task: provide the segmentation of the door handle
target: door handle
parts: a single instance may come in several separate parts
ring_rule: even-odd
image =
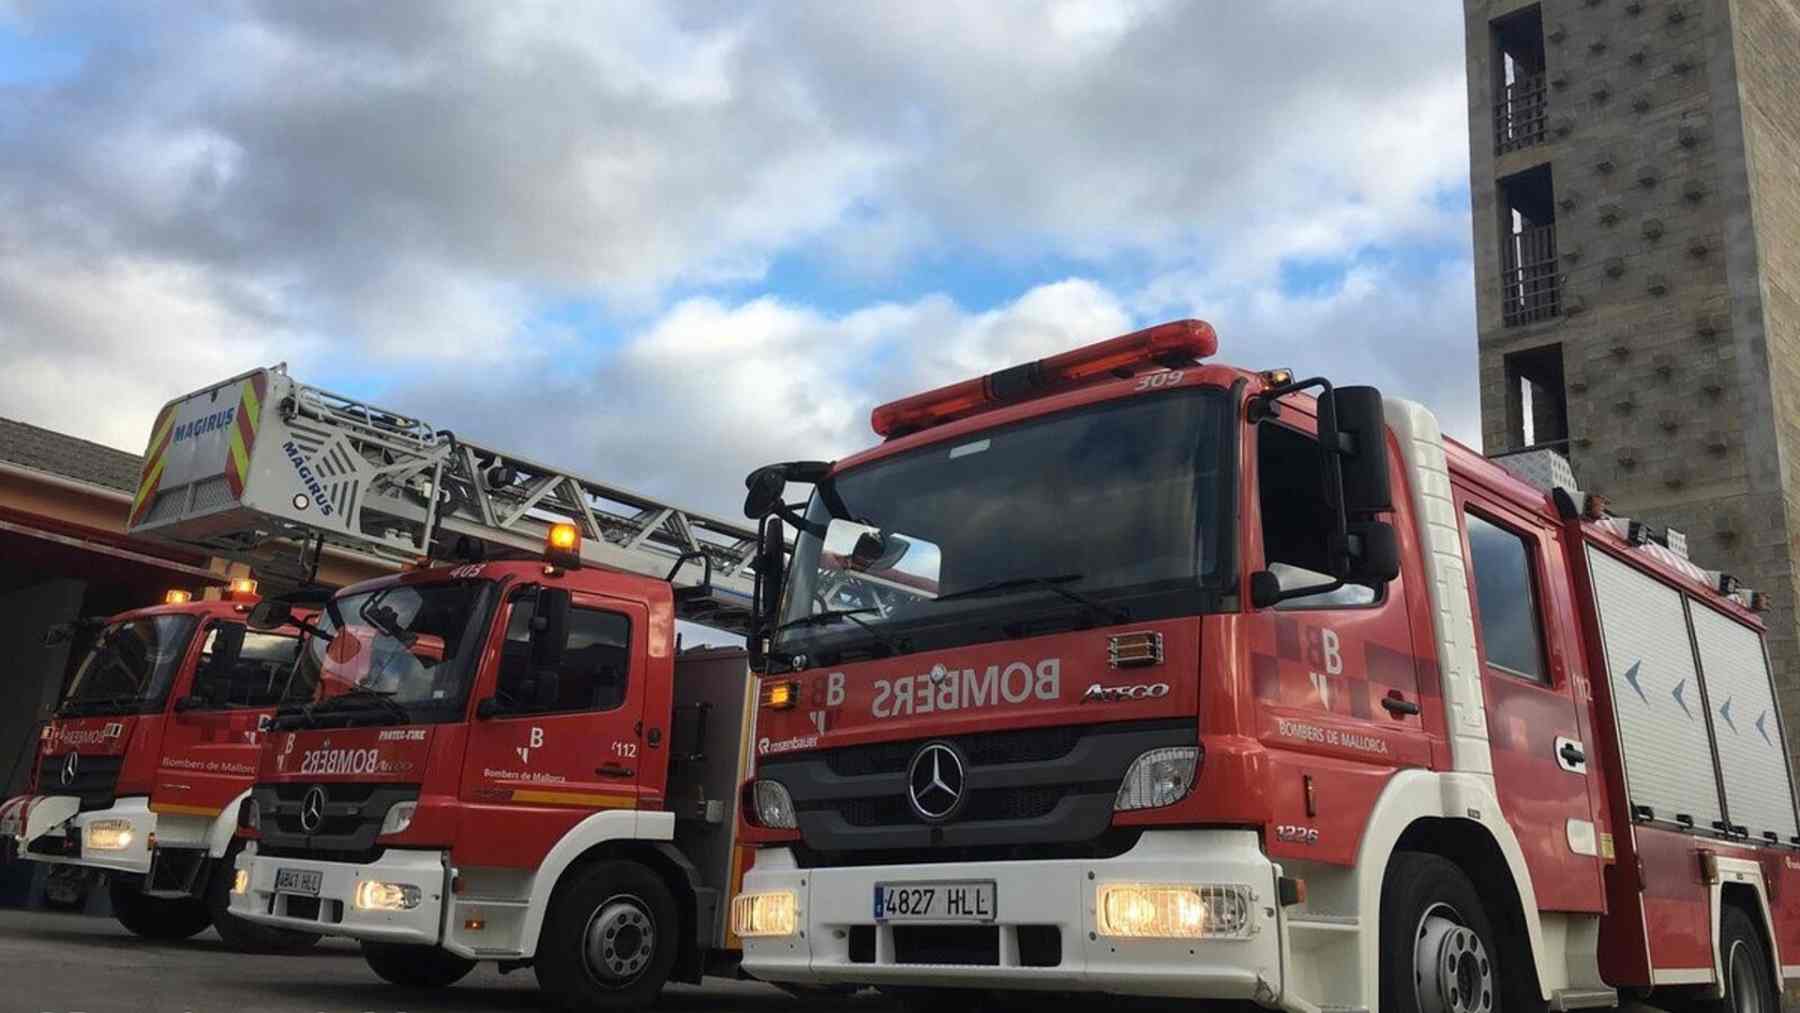
[[[1421,714],[1421,709],[1418,703],[1407,700],[1400,696],[1390,695],[1382,698],[1381,705],[1396,717]]]
[[[596,774],[603,777],[614,778],[627,778],[635,776],[635,769],[613,764],[607,764],[596,769]]]
[[[1565,741],[1559,748],[1559,755],[1569,766],[1585,764],[1585,753],[1579,744]]]

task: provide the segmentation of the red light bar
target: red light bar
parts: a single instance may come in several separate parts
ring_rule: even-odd
[[[882,405],[873,411],[870,424],[877,435],[891,437],[914,432],[1002,405],[1096,382],[1110,376],[1127,376],[1148,365],[1182,365],[1217,354],[1218,338],[1211,325],[1199,320],[1182,320],[1156,326]]]

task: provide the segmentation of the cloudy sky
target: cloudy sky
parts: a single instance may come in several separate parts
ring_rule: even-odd
[[[734,516],[748,467],[774,459],[839,456],[869,443],[868,411],[880,401],[1170,318],[1198,315],[1219,328],[1225,360],[1257,368],[1285,365],[1407,394],[1440,408],[1453,434],[1477,435],[1460,4],[1411,0],[1047,0],[1029,3],[331,3],[98,4],[0,0],[0,413],[140,452],[154,411],[168,398],[251,366],[283,360],[305,381],[379,399],[472,439],[532,453],[597,478]]]

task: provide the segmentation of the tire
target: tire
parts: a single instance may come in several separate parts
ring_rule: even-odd
[[[109,897],[115,918],[129,931],[144,939],[164,942],[184,940],[201,932],[212,922],[204,901],[194,898],[167,899],[147,896],[141,890],[140,880],[111,876],[108,883]]]
[[[534,968],[540,987],[557,1007],[567,1010],[628,1010],[646,1007],[654,1001],[674,966],[682,936],[681,921],[673,896],[658,875],[641,864],[624,860],[604,860],[576,869],[557,887],[540,933]]]
[[[205,900],[213,926],[228,947],[247,953],[285,953],[301,951],[315,945],[321,937],[317,934],[299,932],[256,924],[231,913],[229,909],[231,890],[235,877],[235,859],[240,848],[234,845],[223,858],[215,861],[209,875]]]
[[[1728,904],[1721,911],[1720,934],[1721,961],[1726,979],[1726,995],[1720,999],[1709,999],[1689,1003],[1685,1008],[1696,1013],[1781,1013],[1780,995],[1775,990],[1771,964],[1763,937],[1754,920],[1741,908]]]
[[[1386,1013],[1509,1013],[1519,1004],[1504,994],[1500,943],[1470,880],[1456,865],[1438,856],[1405,851],[1396,853],[1387,866],[1382,890],[1381,909],[1380,1008]]]
[[[361,946],[363,955],[369,967],[380,977],[393,984],[422,989],[445,988],[458,982],[474,969],[475,961],[459,957],[435,946],[365,942]]]

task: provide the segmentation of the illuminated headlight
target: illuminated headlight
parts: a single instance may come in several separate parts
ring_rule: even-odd
[[[1108,884],[1098,888],[1096,916],[1098,934],[1112,937],[1178,939],[1205,938],[1247,938],[1251,933],[1252,892],[1246,885]]]
[[[366,880],[359,883],[354,893],[353,904],[356,909],[370,911],[397,911],[415,909],[420,904],[421,892],[417,886]]]
[[[383,820],[379,833],[383,835],[402,833],[410,827],[417,809],[417,801],[395,803],[388,811]]]
[[[260,805],[254,797],[248,797],[241,803],[238,815],[238,826],[242,829],[255,831],[260,829]]]
[[[794,893],[783,891],[741,895],[734,899],[732,909],[732,924],[734,933],[743,938],[790,936],[797,931],[797,902]]]
[[[1126,811],[1159,808],[1172,805],[1186,797],[1192,788],[1199,768],[1201,751],[1198,747],[1175,747],[1151,750],[1140,755],[1127,772],[1116,798],[1115,811]]]
[[[238,895],[243,895],[248,893],[250,879],[248,870],[240,869],[235,870],[232,893]]]
[[[128,849],[134,840],[132,825],[129,821],[120,819],[105,819],[95,821],[88,824],[85,831],[87,848],[98,851],[116,851]]]
[[[797,829],[796,811],[790,794],[782,783],[766,780],[757,780],[753,786],[753,798],[757,825],[770,829]]]

